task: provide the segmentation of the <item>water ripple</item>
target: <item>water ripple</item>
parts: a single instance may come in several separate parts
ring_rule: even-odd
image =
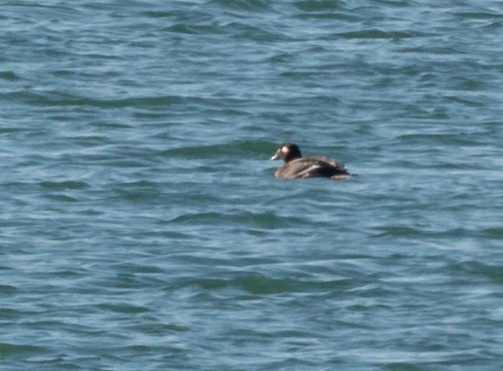
[[[6,2],[2,6],[0,122],[2,212],[0,216],[0,296],[2,367],[9,369],[181,369],[436,369],[440,368],[499,369],[501,364],[502,200],[501,48],[503,12],[495,1],[455,2],[304,0],[269,2],[264,0],[106,1],[83,0],[78,2]],[[358,177],[340,183],[319,179],[280,181],[272,176],[279,163],[268,160],[279,144],[286,140],[297,142],[305,155],[326,155],[343,161]]]

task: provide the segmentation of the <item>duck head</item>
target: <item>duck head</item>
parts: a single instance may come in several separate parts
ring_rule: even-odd
[[[285,142],[279,147],[275,153],[271,158],[271,160],[275,160],[280,159],[284,160],[286,164],[287,163],[292,160],[303,157],[302,156],[302,155],[299,148],[296,144],[288,142]]]

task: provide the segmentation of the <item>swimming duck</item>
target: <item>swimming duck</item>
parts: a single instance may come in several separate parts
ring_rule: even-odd
[[[334,179],[341,179],[349,177],[350,173],[345,169],[344,164],[322,156],[312,157],[303,157],[298,146],[294,143],[284,142],[277,150],[270,160],[282,159],[285,162],[283,166],[276,170],[274,174],[276,178],[287,179],[322,177]]]

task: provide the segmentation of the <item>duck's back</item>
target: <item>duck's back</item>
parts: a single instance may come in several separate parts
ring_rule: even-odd
[[[323,177],[331,178],[339,176],[349,175],[343,164],[322,156],[316,157],[298,158],[288,162],[274,173],[277,178],[290,179],[300,178]]]

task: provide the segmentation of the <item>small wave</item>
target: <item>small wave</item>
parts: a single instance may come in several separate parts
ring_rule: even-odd
[[[273,213],[257,213],[245,212],[233,214],[220,213],[216,212],[203,212],[201,213],[186,214],[176,217],[170,221],[173,223],[188,224],[192,225],[195,223],[201,223],[205,225],[212,224],[222,225],[243,224],[249,226],[272,229],[298,224],[302,221],[300,219],[289,217],[290,218],[280,217]]]
[[[362,18],[354,14],[346,12],[341,12],[309,12],[303,13],[298,15],[297,18],[304,20],[306,19],[323,20],[335,20],[351,22],[361,22]]]
[[[440,133],[432,133],[430,134],[403,134],[398,136],[397,139],[404,142],[409,144],[414,143],[421,144],[428,143],[429,145],[433,144],[454,145],[461,145],[465,146],[478,144],[473,140],[473,137],[467,134],[463,134],[453,135],[452,133],[448,134]]]
[[[48,198],[54,201],[61,202],[65,202],[69,203],[78,202],[78,200],[77,198],[66,195],[49,195]]]
[[[173,25],[166,28],[165,30],[169,32],[176,33],[195,35],[204,35],[213,34],[217,32],[220,32],[219,28],[211,26],[201,25],[195,25],[183,23],[178,23]]]
[[[311,12],[316,11],[316,12],[321,11],[331,11],[336,10],[341,8],[341,1],[326,0],[318,1],[308,0],[306,1],[299,1],[295,2],[295,6],[299,9],[303,11]]]
[[[407,237],[415,237],[424,235],[425,234],[421,231],[417,229],[411,227],[397,226],[389,226],[391,227],[383,228],[381,231],[377,236],[379,237],[384,236]]]
[[[249,155],[255,157],[268,157],[264,154],[269,154],[274,146],[270,142],[262,141],[236,141],[238,142],[201,146],[190,146],[175,148],[163,151],[160,155],[168,157],[178,157],[198,159],[199,158],[206,158],[226,156],[238,156]]]
[[[79,181],[63,181],[61,182],[41,182],[40,185],[42,188],[50,190],[76,190],[85,189],[89,187],[89,184],[85,182]]]
[[[227,279],[221,278],[217,279],[213,278],[203,278],[186,282],[192,285],[197,285],[207,290],[218,290],[230,288],[237,288],[247,293],[255,295],[266,295],[287,293],[308,292],[319,290],[323,291],[339,289],[346,289],[348,286],[348,281],[344,279],[335,279],[326,281],[318,280],[301,280],[289,278],[281,278],[271,277],[260,274],[250,273]]]
[[[221,7],[238,10],[254,11],[263,10],[269,9],[270,6],[270,2],[263,0],[215,0],[213,2],[221,6]]]
[[[4,294],[2,295],[7,295],[14,294],[17,290],[18,289],[14,286],[8,285],[0,285],[0,293]]]
[[[176,16],[178,14],[177,12],[167,11],[154,10],[150,10],[142,13],[142,14],[148,18],[168,18]]]
[[[0,355],[4,358],[11,356],[19,357],[20,355],[39,354],[48,354],[48,349],[44,347],[24,344],[20,344],[0,343]]]
[[[0,79],[8,81],[16,81],[21,79],[15,72],[11,71],[0,71]]]
[[[455,15],[461,18],[467,19],[480,20],[502,19],[503,17],[503,13],[498,13],[487,11],[481,11],[477,12],[461,12],[455,13]]]
[[[129,97],[121,99],[109,99],[105,98],[99,99],[58,92],[43,92],[45,93],[23,91],[19,92],[9,93],[9,98],[18,101],[24,101],[27,103],[39,106],[87,106],[110,109],[129,107],[166,107],[174,104],[189,103],[198,103],[202,101],[202,98],[171,95],[165,96],[151,96]]]
[[[489,264],[484,263],[477,261],[470,261],[457,264],[457,267],[461,269],[462,271],[484,277],[496,283],[501,284],[503,283],[503,265]]]
[[[149,311],[149,308],[144,306],[132,305],[128,303],[122,303],[110,304],[106,303],[108,304],[101,304],[97,306],[99,308],[103,310],[112,312],[116,313],[131,314],[135,314],[144,313]]]
[[[338,35],[344,38],[349,39],[403,39],[412,38],[417,36],[415,33],[403,31],[394,31],[390,32],[384,31],[377,29],[370,29],[368,30],[356,31],[339,33]]]
[[[489,228],[484,230],[485,235],[489,238],[496,239],[503,239],[503,227],[497,227],[493,228]]]

